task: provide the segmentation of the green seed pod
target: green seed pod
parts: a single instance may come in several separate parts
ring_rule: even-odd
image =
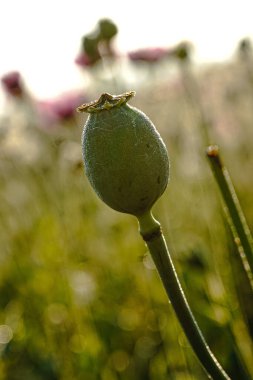
[[[83,157],[86,174],[92,186],[100,198],[113,209],[122,212],[140,216],[149,210],[164,191],[167,185],[169,176],[169,161],[166,147],[154,125],[144,113],[137,109],[128,105],[127,101],[134,96],[135,92],[129,92],[116,96],[105,93],[96,101],[78,107],[78,112],[88,112],[89,116],[84,127],[82,138]]]

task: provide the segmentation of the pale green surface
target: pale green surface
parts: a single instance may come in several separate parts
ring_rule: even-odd
[[[83,153],[86,174],[91,184],[98,195],[102,200],[115,210],[136,215],[140,215],[150,208],[164,191],[167,185],[169,174],[169,161],[166,147],[157,131],[152,123],[145,114],[135,108],[125,104],[118,108],[114,108],[110,110],[104,110],[98,113],[90,114],[84,128],[82,139]]]

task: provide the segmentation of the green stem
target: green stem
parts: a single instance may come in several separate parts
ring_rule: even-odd
[[[225,211],[229,226],[230,226],[238,251],[243,263],[244,268],[250,281],[253,290],[253,239],[242,210],[233,185],[228,171],[222,162],[219,153],[219,148],[216,146],[209,146],[207,150],[207,156],[223,198],[225,205]]]
[[[206,342],[191,311],[183,291],[167,247],[165,240],[161,231],[160,224],[153,217],[151,212],[147,212],[147,213],[139,217],[140,232],[148,247],[157,269],[172,306],[173,306],[178,319],[194,351],[207,373],[209,377],[215,380],[229,380],[230,378],[225,372],[211,351]]]

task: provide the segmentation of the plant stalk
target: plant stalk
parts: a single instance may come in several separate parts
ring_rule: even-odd
[[[209,348],[195,319],[184,294],[171,258],[163,235],[161,230],[160,223],[154,219],[151,212],[149,212],[139,217],[138,217],[140,229],[140,233],[147,245],[168,296],[188,340],[199,360],[206,371],[209,378],[216,380],[228,380],[230,379]]]
[[[216,146],[209,146],[207,150],[207,156],[217,183],[221,192],[225,207],[225,213],[234,238],[234,240],[243,263],[244,268],[249,279],[252,288],[253,290],[253,239],[242,210],[237,196],[228,171],[226,167],[223,164],[219,154],[219,148]]]

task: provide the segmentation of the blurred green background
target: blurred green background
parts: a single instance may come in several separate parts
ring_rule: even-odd
[[[225,64],[209,65],[197,70],[191,60],[191,46],[185,42],[167,51],[154,49],[138,52],[142,59],[124,58],[124,64],[111,48],[111,40],[116,33],[102,40],[98,58],[96,49],[88,54],[83,39],[82,52],[89,55],[90,62],[82,61],[82,70],[89,86],[81,92],[68,94],[53,101],[38,102],[28,91],[19,73],[10,73],[1,80],[6,94],[6,108],[1,120],[0,161],[0,226],[0,379],[7,380],[100,380],[190,380],[207,378],[194,355],[175,317],[146,248],[138,233],[138,225],[133,217],[115,212],[102,203],[94,193],[85,176],[82,163],[80,137],[86,116],[75,113],[75,107],[100,95],[100,91],[119,93],[128,90],[137,90],[137,95],[130,103],[145,112],[155,124],[167,146],[171,162],[171,177],[167,190],[154,209],[154,215],[161,221],[167,242],[185,292],[198,322],[210,347],[233,379],[248,380],[253,373],[252,348],[253,324],[253,301],[224,216],[219,193],[205,155],[208,143],[219,143],[222,156],[229,170],[249,225],[253,226],[252,188],[253,146],[253,60],[250,40],[241,41],[236,56]]]

